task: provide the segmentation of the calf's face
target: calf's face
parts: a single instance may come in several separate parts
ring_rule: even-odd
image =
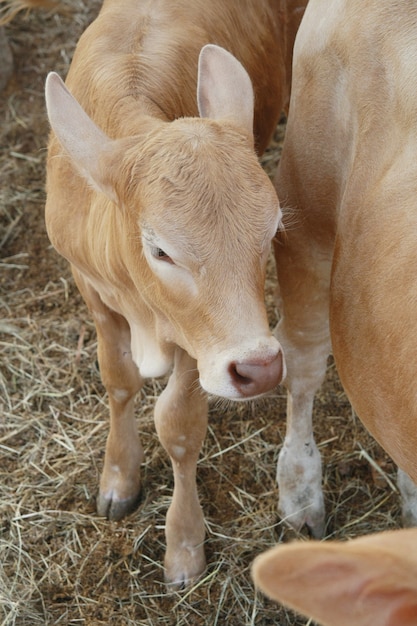
[[[107,195],[124,215],[120,246],[124,250],[124,263],[137,292],[137,297],[151,309],[158,323],[160,340],[181,346],[197,361],[201,385],[207,392],[233,399],[246,399],[265,393],[282,381],[285,367],[280,346],[269,330],[264,301],[264,284],[267,258],[281,215],[275,191],[259,164],[253,149],[252,125],[253,95],[245,77],[239,89],[239,102],[225,103],[231,94],[208,93],[200,61],[199,94],[200,118],[182,118],[169,123],[146,117],[133,138],[111,140],[99,130],[54,74],[50,79],[48,105],[51,123],[59,140],[79,171],[97,189]]]
[[[236,399],[259,395],[277,384],[283,375],[283,364],[279,346],[269,331],[264,302],[265,269],[271,241],[276,232],[281,213],[275,191],[260,166],[247,138],[230,125],[198,119],[187,119],[158,125],[152,140],[148,135],[147,150],[142,151],[130,175],[135,190],[127,200],[127,208],[142,243],[141,255],[146,259],[148,288],[142,291],[147,302],[164,326],[167,339],[178,344],[197,360],[202,386],[209,392]],[[138,285],[143,279],[143,262],[137,255]],[[140,254],[137,247],[131,255]]]

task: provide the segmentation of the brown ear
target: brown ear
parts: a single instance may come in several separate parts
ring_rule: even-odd
[[[70,92],[58,74],[51,72],[47,77],[45,88],[47,111],[50,124],[61,145],[83,177],[96,189],[106,194],[114,203],[117,199],[116,192],[106,177],[103,162],[104,158],[111,158],[116,149],[115,144],[90,118]]]
[[[199,60],[197,97],[200,116],[215,119],[228,119],[245,130],[249,136],[253,137],[254,97],[252,85],[250,78],[244,67],[231,53],[216,45],[208,44],[201,49]]]
[[[258,557],[253,564],[253,576],[256,586],[272,599],[276,600],[326,626],[417,626],[417,533],[410,536],[412,540],[410,547],[410,556],[395,550],[395,539],[386,542],[378,540],[391,533],[370,537],[343,543],[300,542],[278,546]],[[403,542],[404,537],[398,536],[398,542]],[[398,531],[399,535],[406,531]]]

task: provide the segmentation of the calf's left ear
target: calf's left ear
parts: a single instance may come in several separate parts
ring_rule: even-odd
[[[215,119],[228,119],[244,129],[249,136],[253,138],[254,95],[251,80],[243,65],[230,53],[217,45],[209,44],[202,48],[199,58],[198,73],[197,99],[200,116]]]
[[[113,202],[117,201],[116,193],[107,175],[105,164],[106,157],[111,157],[116,151],[116,143],[112,140],[94,123],[68,89],[57,73],[51,71],[47,77],[45,87],[45,94],[48,118],[51,126],[59,142],[82,176],[97,190],[106,194]]]

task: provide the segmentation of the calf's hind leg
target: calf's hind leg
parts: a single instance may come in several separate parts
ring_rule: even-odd
[[[175,354],[174,369],[167,386],[158,399],[155,409],[155,422],[159,439],[170,457],[174,475],[174,488],[172,501],[167,514],[165,531],[167,547],[165,559],[165,575],[168,583],[179,586],[189,583],[204,571],[206,563],[203,543],[205,535],[203,512],[199,503],[196,481],[196,470],[198,457],[207,431],[207,397],[199,386],[199,376],[195,360],[178,347]]]
[[[137,367],[132,359],[130,329],[126,320],[105,305],[97,293],[79,273],[74,271],[76,282],[94,318],[98,340],[98,357],[102,381],[108,393],[110,413],[110,428],[106,446],[104,465],[101,477],[97,508],[99,514],[113,520],[119,519],[131,512],[137,504],[141,490],[140,477],[140,466],[143,460],[143,452],[134,417],[134,400],[143,383]]]

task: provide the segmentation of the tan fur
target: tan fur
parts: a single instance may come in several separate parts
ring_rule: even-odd
[[[415,626],[417,622],[417,529],[409,529],[376,534],[345,542],[296,542],[275,547],[258,557],[253,564],[252,574],[257,587],[272,598],[326,626]]]
[[[313,447],[311,415],[313,397],[324,376],[330,341],[342,383],[360,419],[405,473],[417,481],[417,405],[416,368],[417,328],[416,233],[417,149],[415,122],[417,115],[416,34],[417,8],[412,0],[403,1],[311,0],[299,31],[294,52],[294,79],[286,139],[276,182],[277,193],[298,223],[275,245],[283,316],[277,335],[284,348],[288,366],[289,422],[287,438],[279,465],[281,512],[297,526],[308,521],[305,513],[297,514],[297,509],[307,511],[318,536],[323,531],[324,513],[318,460],[310,476],[299,482],[298,493],[290,495],[287,478],[297,457],[296,448]],[[417,491],[409,480],[407,489],[403,489],[405,522],[417,524]]]
[[[144,378],[173,372],[155,408],[156,429],[173,465],[175,488],[166,523],[166,579],[179,585],[200,575],[204,568],[204,521],[195,484],[196,464],[207,426],[207,398],[198,386],[211,393],[233,399],[244,399],[262,394],[275,387],[286,373],[281,348],[269,330],[263,295],[266,259],[281,214],[275,192],[256,157],[266,147],[287,98],[291,43],[301,14],[297,3],[268,0],[240,0],[231,4],[218,0],[106,0],[99,15],[81,37],[64,87],[57,74],[48,76],[46,91],[48,112],[53,130],[48,155],[46,222],[51,243],[71,263],[76,281],[96,323],[101,375],[109,395],[111,421],[97,511],[116,520],[136,505],[140,489],[140,469],[143,453],[134,423],[133,402]]]

